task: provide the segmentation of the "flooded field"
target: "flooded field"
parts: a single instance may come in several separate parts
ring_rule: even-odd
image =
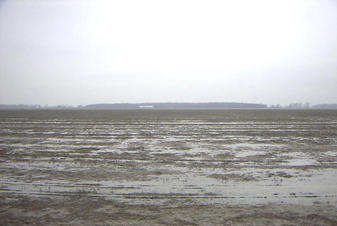
[[[337,111],[329,110],[133,110],[126,111],[122,110],[33,110],[9,111],[1,110],[0,115],[0,223],[17,225],[28,224],[97,224],[154,224],[192,224],[211,225],[220,224],[293,225],[304,224],[337,225]]]

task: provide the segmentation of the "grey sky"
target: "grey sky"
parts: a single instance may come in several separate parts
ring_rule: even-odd
[[[273,104],[287,104],[291,102],[337,103],[337,0],[272,0],[190,1],[182,0],[158,1],[129,1],[29,0],[0,0],[0,104],[68,104],[72,105],[108,102],[156,102],[189,101],[193,102],[224,101],[249,102]]]

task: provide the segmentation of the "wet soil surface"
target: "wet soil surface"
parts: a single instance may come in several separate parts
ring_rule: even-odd
[[[232,225],[337,225],[337,115],[337,111],[329,110],[172,110],[110,110],[57,110],[7,111],[1,110],[0,118],[0,224],[9,225],[63,225],[161,225]]]

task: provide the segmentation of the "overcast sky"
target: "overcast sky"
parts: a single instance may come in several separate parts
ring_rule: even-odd
[[[292,102],[329,103],[337,103],[337,0],[233,0],[229,1],[165,0],[142,1],[58,0],[0,0],[0,104],[44,104],[55,105],[60,104],[73,105],[99,103],[140,102],[245,102],[275,104],[287,104]]]

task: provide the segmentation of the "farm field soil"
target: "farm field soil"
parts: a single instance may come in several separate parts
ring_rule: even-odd
[[[173,225],[337,225],[337,110],[263,110],[0,110],[0,225]]]

